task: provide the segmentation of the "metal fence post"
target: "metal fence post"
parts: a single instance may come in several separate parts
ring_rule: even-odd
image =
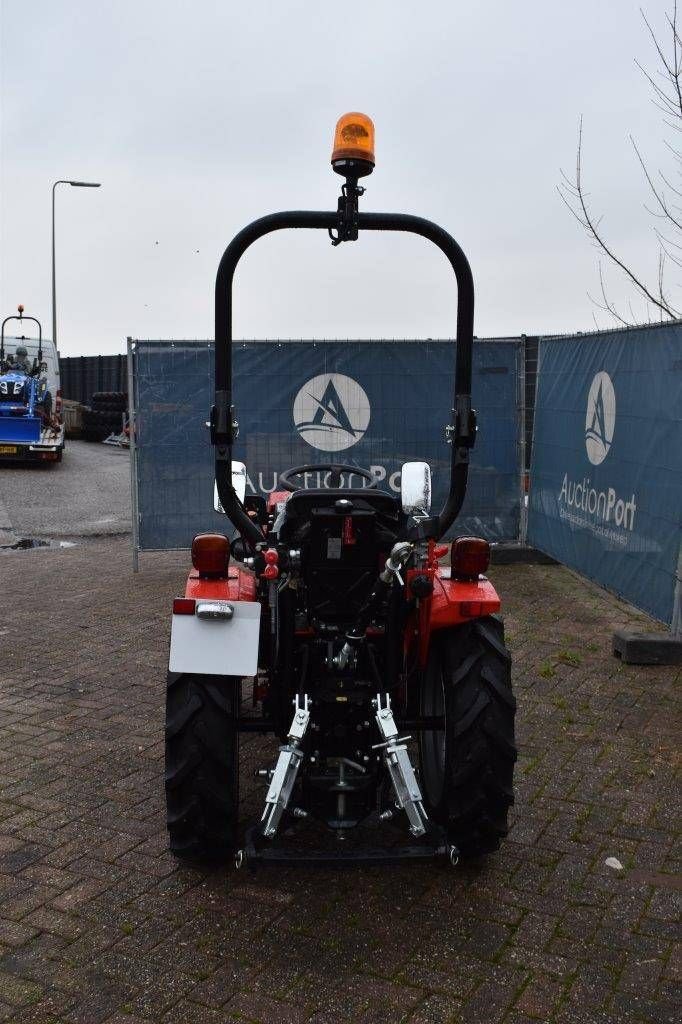
[[[133,572],[139,572],[139,527],[136,434],[135,401],[134,344],[132,337],[127,337],[127,369],[128,391],[129,429],[130,459],[131,501],[133,560]]]
[[[518,377],[519,399],[519,460],[520,468],[519,491],[520,512],[519,527],[519,542],[522,547],[526,547],[527,539],[527,522],[526,489],[525,483],[526,479],[526,335],[522,334],[520,338],[519,353],[519,370]]]
[[[671,634],[677,639],[682,640],[682,540],[680,544],[678,557],[674,595],[673,611],[671,623]]]

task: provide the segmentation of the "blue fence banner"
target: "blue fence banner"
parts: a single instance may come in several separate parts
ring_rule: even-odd
[[[452,341],[359,342],[293,341],[289,342],[238,342],[233,347],[233,397],[240,431],[232,456],[247,465],[248,493],[265,495],[277,488],[279,472],[298,465],[334,461],[369,469],[382,488],[399,494],[401,463],[414,459],[427,460],[433,469],[433,511],[440,511],[449,485],[450,448],[443,429],[451,420],[455,351]],[[213,512],[214,457],[205,425],[213,393],[213,344],[208,342],[133,341],[131,346],[136,432],[136,546],[141,550],[187,548],[197,531],[226,528],[225,518]],[[467,499],[452,534],[475,534],[493,541],[518,540],[520,519],[520,341],[511,339],[474,343],[473,401],[478,413],[479,431],[473,455]],[[305,486],[318,486],[317,474],[310,474]]]
[[[570,338],[540,339],[531,475],[528,530],[528,542],[667,624],[672,621],[675,596],[682,530],[682,324],[613,331]]]

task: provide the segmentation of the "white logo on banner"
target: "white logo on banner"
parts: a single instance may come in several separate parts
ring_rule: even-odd
[[[599,465],[604,461],[610,449],[614,433],[616,409],[616,401],[614,388],[610,377],[606,372],[602,371],[596,374],[592,382],[588,396],[585,426],[585,442],[588,458],[593,465]]]
[[[629,535],[634,529],[637,506],[635,493],[619,496],[614,487],[606,486],[600,491],[592,482],[589,476],[575,481],[565,472],[558,497],[559,517],[573,526],[586,528],[610,544],[627,545]],[[611,378],[604,370],[594,376],[588,394],[585,424],[585,443],[588,459],[595,466],[600,465],[607,456],[612,444],[615,426],[616,404],[615,392]]]
[[[343,374],[334,373],[316,376],[304,384],[296,396],[293,408],[293,417],[298,433],[311,446],[323,451],[339,451],[349,448],[360,440],[366,431],[370,421],[370,404],[366,392],[355,380]]]

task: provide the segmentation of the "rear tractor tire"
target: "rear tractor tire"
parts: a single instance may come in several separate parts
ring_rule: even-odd
[[[166,745],[165,787],[171,852],[179,858],[197,861],[224,861],[231,858],[235,848],[238,813],[238,740],[237,721],[240,698],[240,680],[233,677],[168,673],[165,741]]]
[[[464,858],[478,857],[496,851],[508,831],[508,811],[513,801],[513,771],[517,754],[514,739],[515,699],[512,692],[510,675],[511,659],[504,642],[504,629],[501,620],[488,617],[432,635],[430,658],[421,683],[421,713],[427,716],[445,716],[445,729],[420,733],[421,776],[426,805],[432,817],[446,829],[449,842],[455,844]]]

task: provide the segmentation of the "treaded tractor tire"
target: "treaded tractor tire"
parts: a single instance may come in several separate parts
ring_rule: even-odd
[[[501,620],[488,617],[432,635],[432,650],[422,682],[421,711],[428,715],[445,713],[445,730],[420,733],[421,774],[426,804],[434,819],[446,828],[449,840],[456,845],[463,857],[476,857],[496,851],[508,831],[508,810],[513,802],[513,771],[517,754],[514,737],[515,699],[512,692],[510,675],[511,659],[504,642],[504,629]]]
[[[92,405],[99,405],[102,403],[115,404],[117,408],[124,408],[127,404],[127,394],[120,392],[95,392],[92,396]]]
[[[165,787],[171,852],[179,858],[206,861],[223,861],[230,857],[235,847],[238,810],[238,735],[236,723],[239,706],[239,680],[233,677],[169,673],[167,682]]]
[[[116,415],[120,422],[122,414],[126,411],[126,403],[102,402],[103,401],[94,402],[93,400],[92,408],[95,412]]]
[[[107,425],[116,425],[120,426],[122,423],[122,413],[107,411],[102,411],[95,409],[90,410],[86,409],[82,415],[82,421],[84,425],[94,426]]]
[[[108,427],[102,428],[98,426],[92,426],[84,423],[81,434],[82,439],[88,442],[101,442],[112,432]]]

